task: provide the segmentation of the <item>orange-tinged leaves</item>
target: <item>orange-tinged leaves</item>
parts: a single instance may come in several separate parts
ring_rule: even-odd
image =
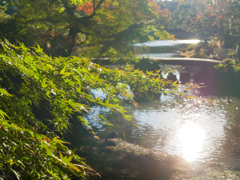
[[[214,16],[216,16],[216,14],[212,12],[211,11],[209,17]]]
[[[200,15],[196,15],[196,21],[197,21],[202,17]]]
[[[89,15],[94,11],[93,2],[88,2],[82,5],[83,6],[78,6],[77,9],[78,10],[84,11],[87,15]]]

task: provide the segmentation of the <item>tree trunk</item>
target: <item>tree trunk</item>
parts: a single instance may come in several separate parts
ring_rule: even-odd
[[[58,56],[69,57],[71,54],[76,41],[76,39],[78,32],[79,32],[77,28],[71,28],[67,36],[59,35],[51,39],[49,45],[47,53],[52,56]]]

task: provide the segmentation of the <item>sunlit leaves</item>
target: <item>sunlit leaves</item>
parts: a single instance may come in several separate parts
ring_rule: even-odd
[[[1,154],[0,161],[3,163],[5,170],[9,170],[14,173],[17,178],[23,179],[27,178],[36,179],[46,179],[45,175],[50,179],[54,178],[57,179],[70,179],[68,174],[75,173],[71,170],[73,170],[79,173],[79,176],[82,176],[83,167],[87,168],[83,162],[81,166],[76,166],[69,162],[73,159],[73,156],[69,156],[72,158],[68,158],[68,164],[61,165],[62,163],[60,152],[66,152],[70,151],[67,147],[62,144],[66,142],[60,140],[55,137],[52,140],[46,136],[41,134],[38,134],[35,130],[27,129],[18,126],[17,124],[11,123],[5,120],[4,121],[0,120],[1,126],[1,130],[0,134],[3,141],[3,144],[0,145]],[[14,168],[17,167],[21,168],[25,173],[23,174]],[[74,158],[77,162],[79,160]]]
[[[70,0],[72,4],[79,5],[81,5],[85,3],[91,1],[89,0]]]
[[[11,96],[11,94],[10,94],[4,89],[0,88],[0,95],[4,95]]]

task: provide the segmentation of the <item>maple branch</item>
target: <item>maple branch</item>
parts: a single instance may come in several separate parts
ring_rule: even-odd
[[[70,6],[69,2],[65,0],[61,0],[68,14],[68,15],[73,16],[74,16],[74,9]]]
[[[96,11],[98,10],[105,1],[106,0],[100,0],[100,1],[97,5],[96,7],[95,4],[96,3],[95,0],[93,2],[93,6],[94,12],[90,15],[82,18],[84,18],[89,19],[95,16],[96,15],[97,15]]]
[[[94,10],[96,10],[94,11],[98,10],[105,1],[106,0],[100,0],[100,1]]]
[[[143,27],[144,23],[144,22],[141,21],[141,22],[136,23],[131,25],[127,28],[124,30],[110,36],[107,38],[115,38],[112,40],[107,41],[103,44],[105,44],[102,48],[99,55],[97,59],[99,59],[105,51],[107,51],[111,46],[120,41],[123,39],[126,39],[129,35],[133,35],[132,34],[135,30]]]

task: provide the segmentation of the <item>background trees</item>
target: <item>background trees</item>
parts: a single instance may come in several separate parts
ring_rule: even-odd
[[[217,37],[221,42],[225,44],[226,47],[236,47],[237,43],[239,40],[239,14],[240,2],[236,0],[231,1],[225,0],[219,0],[215,1],[207,0],[203,1],[197,0],[184,0],[183,2],[179,3],[177,8],[173,10],[172,21],[169,22],[171,28],[179,28],[186,31],[196,33],[200,39],[209,39],[212,37]]]

